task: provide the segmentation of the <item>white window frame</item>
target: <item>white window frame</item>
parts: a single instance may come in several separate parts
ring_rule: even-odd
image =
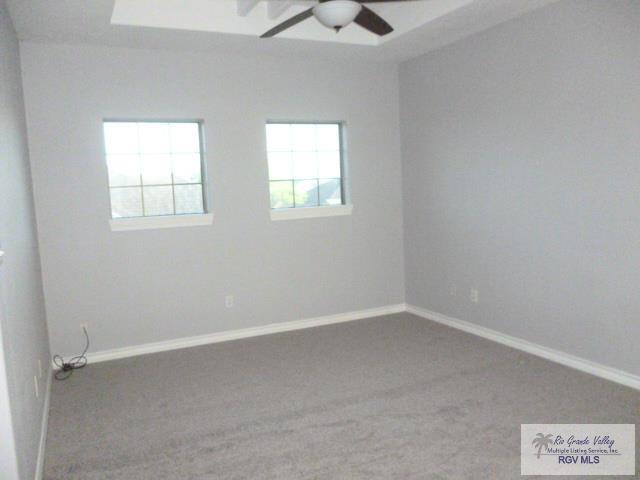
[[[211,225],[215,216],[211,213],[205,213],[203,214],[190,214],[159,216],[137,217],[131,217],[111,219],[109,221],[111,231],[121,231],[144,230],[182,227],[201,226]]]
[[[109,224],[111,231],[124,231],[143,230],[212,225],[214,215],[210,212],[206,166],[204,134],[204,121],[200,119],[159,119],[137,118],[103,118],[101,123],[103,139],[104,141],[104,125],[111,122],[134,123],[198,123],[199,132],[201,181],[203,196],[203,213],[129,217],[112,218],[111,202],[109,200]],[[111,186],[107,180],[107,192],[110,200],[111,196]],[[105,144],[104,153],[105,162],[107,157]]]
[[[270,208],[270,217],[272,221],[290,220],[342,216],[351,215],[353,211],[353,205],[350,201],[350,197],[347,182],[348,177],[347,172],[346,158],[345,135],[346,122],[342,121],[324,120],[281,120],[267,119],[265,122],[265,132],[267,125],[272,124],[303,125],[337,125],[339,129],[340,174],[341,189],[341,198],[342,204],[338,205],[322,205],[307,207],[298,207]],[[271,180],[269,174],[268,161],[267,163],[267,174],[269,188]],[[266,152],[268,158],[268,146]]]
[[[305,219],[321,217],[330,217],[351,215],[353,210],[353,204],[341,204],[343,205],[329,206],[303,207],[279,209],[271,209],[270,213],[270,217],[272,221],[288,220]]]

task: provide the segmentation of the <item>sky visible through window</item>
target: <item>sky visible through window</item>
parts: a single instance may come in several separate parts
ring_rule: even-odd
[[[342,204],[342,169],[340,135],[340,123],[298,123],[294,124],[280,123],[268,123],[266,126],[271,205],[271,209],[329,206]]]
[[[204,213],[204,200],[201,151],[200,126],[199,122],[121,122],[105,121],[104,126],[106,157],[108,168],[112,218],[198,214]]]

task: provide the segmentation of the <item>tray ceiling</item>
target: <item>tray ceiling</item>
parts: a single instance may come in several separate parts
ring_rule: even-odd
[[[369,4],[396,29],[392,34],[379,38],[353,23],[337,34],[311,18],[271,39],[259,39],[259,35],[282,21],[316,3],[307,0],[6,0],[20,41],[28,41],[201,51],[217,51],[250,55],[300,56],[361,62],[398,62],[420,55],[558,0],[413,0],[405,2]]]
[[[318,2],[310,0],[188,0],[116,0],[111,20],[112,24],[146,27],[150,27],[258,36],[282,21],[314,6]],[[371,4],[367,6],[382,16],[393,26],[395,31],[384,37],[379,37],[363,29],[356,24],[352,24],[337,33],[319,24],[315,19],[311,18],[280,34],[279,38],[283,38],[375,46],[389,41],[413,29],[442,17],[473,2],[474,0],[411,0],[402,2]]]

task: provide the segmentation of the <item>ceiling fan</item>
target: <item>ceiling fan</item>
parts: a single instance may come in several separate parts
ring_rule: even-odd
[[[298,14],[279,24],[262,35],[261,38],[265,38],[272,37],[314,15],[321,24],[333,29],[337,32],[344,27],[353,22],[375,34],[382,36],[392,32],[393,28],[382,18],[372,10],[365,6],[364,3],[378,3],[396,1],[408,1],[406,0],[319,0],[318,4],[313,7]]]

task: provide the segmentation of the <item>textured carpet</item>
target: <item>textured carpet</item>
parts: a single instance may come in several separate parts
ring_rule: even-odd
[[[520,423],[640,423],[640,393],[404,313],[360,321],[156,354],[92,365],[53,385],[45,467],[45,480],[254,479],[520,479]]]

